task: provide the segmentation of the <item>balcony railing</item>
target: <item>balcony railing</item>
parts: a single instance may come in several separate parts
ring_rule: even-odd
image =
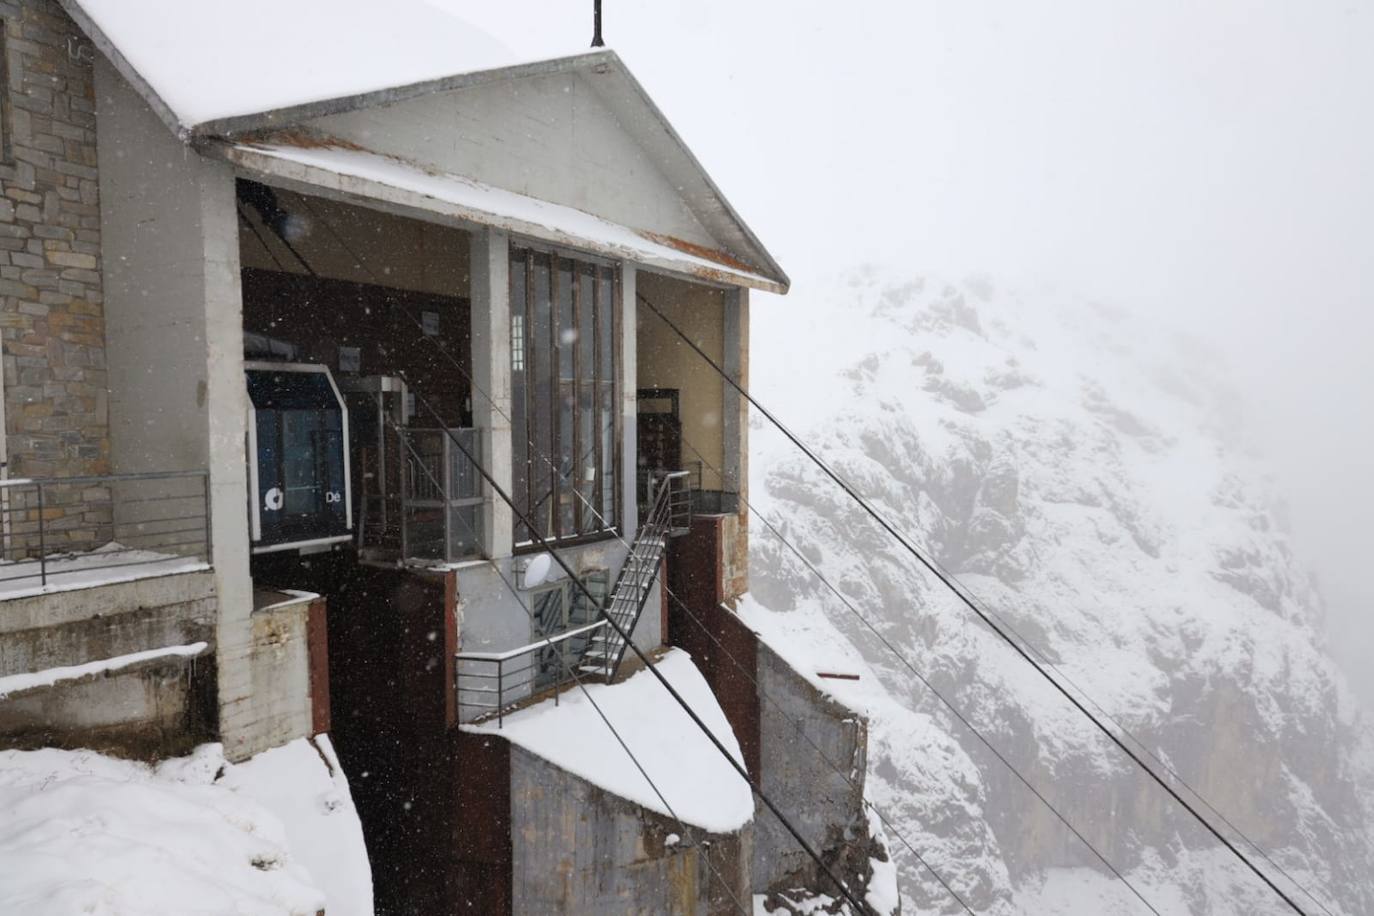
[[[465,448],[477,461],[481,461],[481,436],[478,428],[440,429],[400,427],[401,453],[404,463],[402,490],[402,555],[407,558],[440,560],[450,562],[481,556],[483,513],[482,479],[474,463],[463,453]],[[455,444],[455,436],[462,447]]]
[[[456,687],[460,721],[468,722],[495,716],[500,728],[505,713],[518,703],[544,691],[553,690],[556,705],[561,688],[573,679],[570,673],[577,666],[586,643],[609,623],[604,619],[570,629],[548,638],[501,653],[464,652],[457,654]]]
[[[208,473],[201,470],[0,481],[0,598],[22,592],[171,573],[210,563],[212,551]]]

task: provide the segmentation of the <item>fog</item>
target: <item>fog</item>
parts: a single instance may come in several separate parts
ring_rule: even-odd
[[[1368,708],[1374,711],[1374,629],[1368,619],[1374,588],[1365,569],[1374,550],[1368,355],[1374,338],[1374,7],[1351,2],[1263,0],[1013,3],[680,1],[605,3],[605,33],[740,211],[791,274],[794,296],[805,296],[821,276],[870,260],[955,275],[964,272],[1048,281],[1151,315],[1209,342],[1246,396],[1248,422],[1279,473],[1278,488],[1290,501],[1299,549],[1319,572],[1329,601],[1333,646]],[[509,0],[502,10],[474,20],[527,59],[577,50],[591,38],[591,0]],[[759,295],[757,308],[787,309],[787,301]],[[473,18],[461,0],[434,0]]]

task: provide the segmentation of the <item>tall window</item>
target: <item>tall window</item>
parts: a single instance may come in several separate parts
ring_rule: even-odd
[[[615,274],[613,268],[532,249],[511,249],[510,298],[512,313],[512,361],[514,496],[519,510],[529,518],[537,534],[550,540],[593,536],[615,529],[620,516],[617,465],[620,423],[616,403],[616,355]],[[534,542],[532,531],[516,520],[516,544]]]

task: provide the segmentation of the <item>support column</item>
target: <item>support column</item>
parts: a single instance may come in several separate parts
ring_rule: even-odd
[[[511,389],[511,335],[509,297],[509,238],[506,232],[489,228],[472,232],[470,247],[471,304],[470,309],[473,378],[478,389],[472,392],[472,412],[475,424],[482,432],[482,462],[499,486],[508,493],[512,492]],[[511,556],[513,549],[513,514],[509,505],[486,485],[483,509],[483,550],[490,559]]]
[[[310,732],[305,645],[259,657],[254,639],[252,583],[250,577],[245,438],[247,403],[243,364],[241,288],[234,173],[229,165],[196,155],[173,137],[106,61],[96,59],[101,144],[99,150],[102,245],[105,272],[112,467],[118,472],[206,469],[209,475],[209,526],[217,597],[216,662],[220,732],[228,758],[237,760]],[[137,145],[139,156],[121,154]]]
[[[621,272],[620,305],[620,337],[618,343],[621,355],[621,372],[620,379],[622,422],[621,476],[622,510],[622,526],[626,541],[632,541],[636,533],[638,512],[637,501],[637,396],[638,378],[637,355],[637,273],[634,264],[624,263]]]
[[[726,382],[724,386],[722,411],[723,423],[723,440],[722,489],[740,494],[742,511],[748,484],[748,401]],[[748,391],[749,293],[747,288],[733,288],[725,292],[723,350],[723,367],[730,378]]]

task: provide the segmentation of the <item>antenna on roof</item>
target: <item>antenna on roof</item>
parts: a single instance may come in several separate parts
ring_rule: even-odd
[[[604,41],[602,35],[602,4],[601,0],[593,0],[594,10],[594,31],[591,46],[595,48],[604,46]]]

